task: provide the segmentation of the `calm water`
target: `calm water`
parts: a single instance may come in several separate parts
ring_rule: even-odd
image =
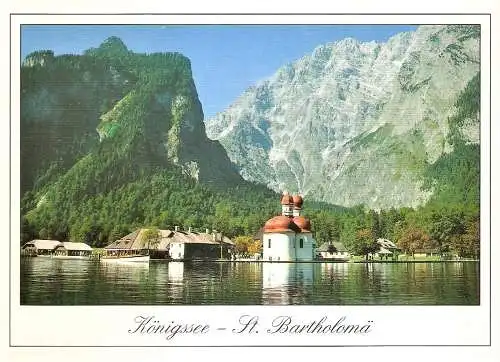
[[[191,263],[152,261],[145,265],[118,265],[82,260],[59,260],[39,258],[21,258],[21,304],[38,305],[117,305],[182,304],[267,304],[382,305],[479,305],[479,262],[430,263],[378,263],[374,264],[332,263],[299,263],[295,264],[190,262]]]

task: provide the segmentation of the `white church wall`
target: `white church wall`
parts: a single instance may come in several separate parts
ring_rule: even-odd
[[[295,258],[293,246],[294,236],[294,232],[290,231],[291,232],[269,233],[263,233],[263,261],[294,261]]]
[[[297,233],[296,238],[295,247],[296,245],[296,261],[310,261],[314,259],[314,244],[315,242],[312,236],[312,232],[300,232],[302,233]],[[302,238],[302,249],[300,246],[301,242],[300,241]]]

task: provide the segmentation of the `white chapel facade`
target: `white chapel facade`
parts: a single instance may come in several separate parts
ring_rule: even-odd
[[[282,214],[272,218],[265,223],[263,230],[263,261],[270,261],[292,262],[299,261],[312,261],[314,258],[314,251],[315,241],[312,234],[310,220],[301,215],[303,199],[300,195],[296,195],[292,196],[286,193],[281,197]]]

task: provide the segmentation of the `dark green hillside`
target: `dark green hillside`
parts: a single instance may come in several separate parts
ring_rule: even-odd
[[[99,122],[99,116],[106,112],[134,86],[136,78],[128,72],[118,73],[108,64],[91,57],[70,55],[55,57],[51,51],[31,53],[24,61],[21,72],[21,191],[25,192],[34,187],[37,189],[71,167],[77,159],[88,152],[98,141],[98,136],[95,130]]]
[[[428,177],[433,181],[434,189],[434,194],[430,202],[433,203],[447,205],[461,205],[476,209],[478,209],[480,198],[479,188],[480,178],[480,147],[476,144],[459,144],[450,154],[446,154],[442,156],[432,165],[428,168],[427,173]]]
[[[176,225],[186,228],[191,227],[200,230],[211,228],[222,230],[228,235],[251,234],[260,227],[267,218],[279,211],[279,200],[277,195],[261,187],[249,185],[230,188],[223,193],[203,185],[183,174],[180,168],[173,166],[166,168],[128,168],[123,165],[117,168],[115,179],[105,179],[106,175],[112,177],[113,172],[98,172],[90,162],[84,167],[78,168],[55,183],[43,197],[43,201],[25,216],[25,230],[36,230],[48,237],[85,241],[93,245],[103,245],[139,227],[153,225],[163,228],[172,228]],[[97,182],[90,182],[94,176]]]
[[[433,187],[435,191],[429,204],[450,206],[460,205],[474,211],[479,211],[480,193],[480,145],[469,143],[464,139],[461,133],[462,127],[473,124],[479,128],[480,94],[480,74],[478,73],[467,85],[460,95],[455,104],[457,110],[454,116],[449,118],[450,131],[449,140],[454,147],[451,153],[442,155],[436,162],[428,167],[426,174],[427,187]]]
[[[220,144],[207,139],[205,135],[202,110],[192,78],[189,60],[178,53],[136,54],[129,51],[118,38],[110,38],[97,49],[90,49],[80,56],[74,55],[54,56],[51,51],[38,52],[28,55],[21,70],[21,172],[23,193],[33,188],[38,189],[64,172],[77,160],[97,146],[108,150],[119,148],[113,152],[126,152],[126,148],[140,146],[140,158],[163,164],[168,160],[183,165],[187,172],[196,173],[200,180],[239,183],[241,179],[230,163]],[[99,139],[114,138],[111,142],[99,144]]]

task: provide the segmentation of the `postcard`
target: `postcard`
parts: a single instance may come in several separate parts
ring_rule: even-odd
[[[491,347],[491,51],[490,14],[407,15],[235,15],[223,14],[159,15],[59,15],[11,14],[11,134],[10,347],[192,347],[441,347],[464,346]]]

